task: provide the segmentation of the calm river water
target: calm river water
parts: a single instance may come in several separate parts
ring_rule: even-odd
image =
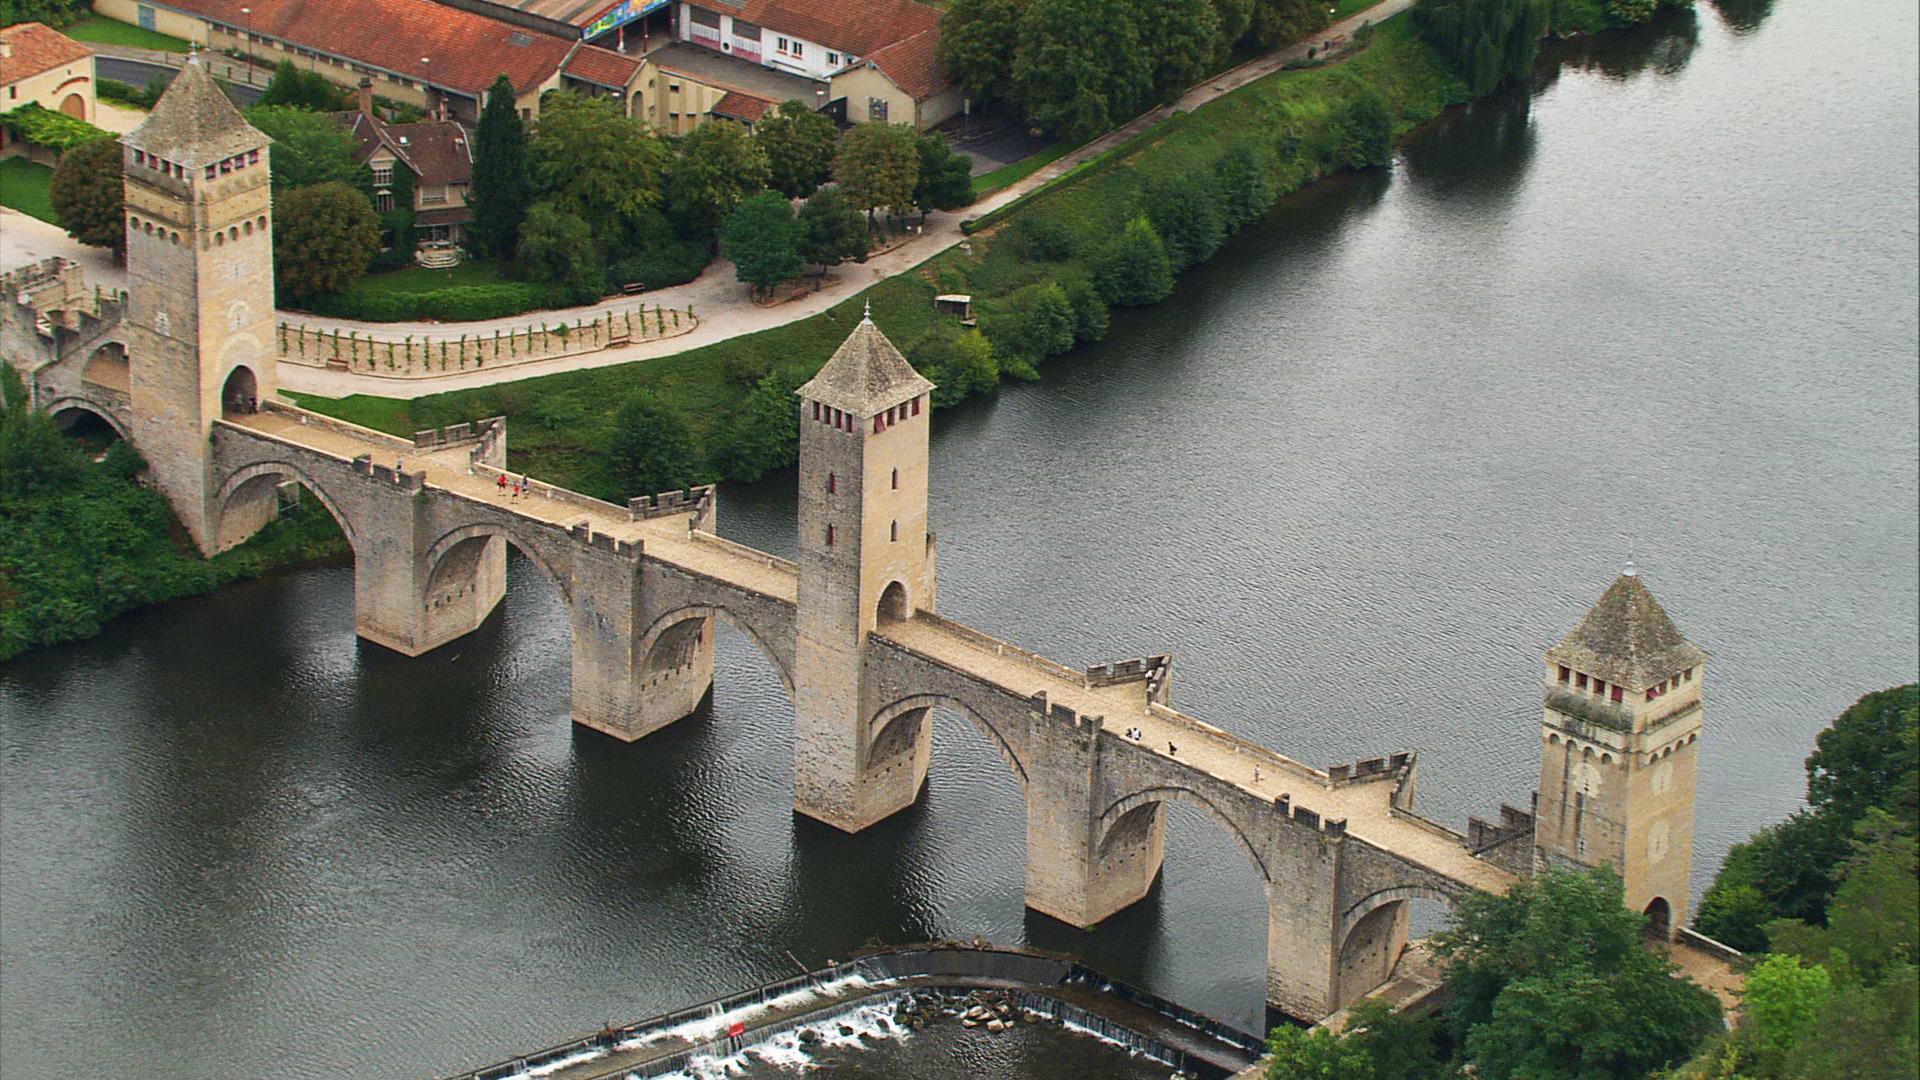
[[[1407,748],[1421,752],[1423,807],[1455,825],[1532,790],[1542,651],[1577,620],[1632,553],[1679,624],[1714,655],[1698,814],[1696,889],[1730,843],[1795,807],[1812,734],[1861,693],[1915,677],[1920,570],[1916,560],[1916,7],[1910,0],[1745,2],[1583,52],[1531,92],[1482,102],[1412,141],[1392,170],[1342,179],[1290,199],[1156,309],[1117,317],[1110,341],[1053,364],[1046,380],[940,417],[933,450],[943,612],[1076,665],[1171,649],[1180,706],[1320,765]],[[353,637],[350,567],[305,569],[128,617],[97,639],[2,666],[0,1051],[9,1077],[411,1077],[446,1073],[787,974],[865,943],[976,935],[1055,948],[1229,1021],[1258,1022],[1265,923],[1255,874],[1217,826],[1176,805],[1163,888],[1090,935],[1023,912],[1021,795],[994,751],[955,717],[938,729],[932,786],[920,806],[856,837],[790,815],[790,710],[770,665],[741,637],[724,637],[714,714],[630,747],[575,733],[567,722],[568,640],[557,591],[517,558],[504,611],[473,638],[409,661]],[[1129,1067],[1071,1045],[1003,1053],[930,1038],[828,1067],[827,1076],[1029,1078],[1123,1075]],[[722,532],[777,552],[793,548],[791,475],[722,495]]]

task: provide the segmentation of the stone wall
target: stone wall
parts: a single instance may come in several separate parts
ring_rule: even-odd
[[[589,353],[688,334],[700,324],[689,307],[686,311],[643,307],[633,311],[604,313],[591,320],[532,322],[512,329],[460,332],[460,324],[448,324],[430,334],[401,334],[343,331],[282,321],[277,328],[281,361],[389,378],[418,379]]]

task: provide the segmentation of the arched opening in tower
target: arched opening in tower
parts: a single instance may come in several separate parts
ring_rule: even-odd
[[[56,424],[63,433],[91,451],[98,452],[121,438],[121,434],[105,416],[89,408],[81,406],[71,406],[57,410],[53,417]]]
[[[878,604],[878,615],[881,620],[904,620],[911,616],[906,592],[901,582],[895,581],[889,583],[883,591]]]
[[[1646,918],[1645,932],[1649,937],[1661,940],[1668,940],[1671,936],[1671,908],[1669,903],[1664,897],[1654,897],[1643,910]]]
[[[229,416],[244,415],[258,411],[257,381],[253,372],[247,366],[238,366],[230,373],[223,387],[221,397],[223,414]]]

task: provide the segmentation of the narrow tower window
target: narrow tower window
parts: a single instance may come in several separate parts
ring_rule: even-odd
[[[825,541],[828,546],[832,546],[834,542],[834,526],[830,524],[826,526]]]
[[[879,434],[884,430],[885,424],[885,419],[883,415],[876,414],[873,419],[873,429],[875,434]]]
[[[899,476],[897,467],[892,469],[891,476],[891,485],[893,489],[898,489],[899,483],[898,485]]]
[[[890,541],[898,542],[898,525],[897,520],[890,522]]]
[[[1571,672],[1568,666],[1562,665],[1558,667],[1558,678],[1561,683],[1568,683],[1571,679]]]
[[[835,493],[837,489],[837,474],[830,472],[827,481],[826,489],[829,494]]]
[[[921,410],[920,405],[920,398],[916,397],[912,402],[912,407],[911,411],[914,416],[919,415]]]

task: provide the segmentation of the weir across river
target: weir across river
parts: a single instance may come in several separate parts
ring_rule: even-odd
[[[557,582],[571,617],[573,721],[627,742],[698,711],[713,685],[715,619],[725,619],[765,650],[795,704],[794,810],[851,832],[912,806],[927,780],[932,709],[956,710],[998,748],[1026,795],[1026,905],[1075,926],[1093,926],[1146,896],[1163,864],[1165,802],[1188,801],[1230,832],[1262,879],[1268,908],[1267,1001],[1293,1015],[1316,1020],[1389,981],[1406,947],[1408,902],[1501,891],[1542,865],[1607,863],[1626,878],[1628,900],[1664,938],[1685,921],[1704,654],[1687,643],[1630,571],[1549,657],[1537,804],[1458,833],[1415,812],[1415,758],[1408,752],[1317,770],[1174,709],[1166,655],[1072,669],[937,615],[935,539],[927,520],[931,387],[867,318],[799,394],[799,561],[789,561],[719,538],[711,486],[614,504],[507,473],[505,418],[396,437],[301,409],[277,398],[265,137],[245,124],[202,68],[189,64],[127,146],[128,263],[132,290],[124,297],[89,293],[75,266],[56,260],[6,276],[3,333],[8,362],[23,367],[37,407],[95,412],[134,442],[193,538],[208,553],[233,547],[273,519],[287,484],[309,489],[337,520],[353,549],[358,636],[413,657],[473,633],[502,600],[509,544]]]

